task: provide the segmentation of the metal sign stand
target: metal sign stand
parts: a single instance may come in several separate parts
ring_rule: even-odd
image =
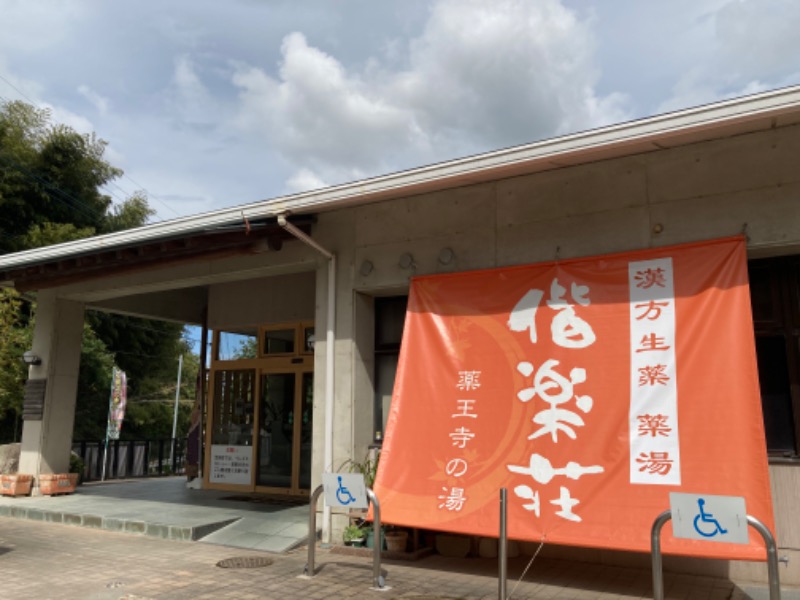
[[[507,500],[507,488],[501,488],[500,493],[500,518],[498,560],[499,558],[499,600],[506,600],[507,596]]]
[[[385,581],[381,571],[381,557],[380,536],[381,522],[380,505],[377,497],[370,488],[366,488],[367,497],[372,504],[374,509],[373,527],[377,533],[377,542],[373,547],[373,585],[372,589],[379,591],[385,591],[392,588],[385,586]],[[304,576],[312,579],[315,575],[316,525],[316,506],[319,496],[324,492],[324,486],[320,484],[311,495],[309,515],[308,556],[307,563],[304,569]]]
[[[770,600],[781,600],[781,595],[779,578],[777,549],[774,537],[767,527],[753,516],[747,515],[747,523],[758,531],[764,540],[767,548],[769,595]],[[653,579],[653,600],[664,600],[662,557],[660,545],[660,536],[663,525],[672,518],[671,510],[667,510],[660,514],[654,522],[651,531],[651,544]]]

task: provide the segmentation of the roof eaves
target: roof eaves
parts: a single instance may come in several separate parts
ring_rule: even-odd
[[[307,192],[295,194],[181,218],[105,235],[0,256],[0,268],[5,270],[57,259],[161,239],[179,237],[212,228],[256,219],[273,218],[279,215],[327,210],[374,200],[377,196],[412,194],[414,189],[437,182],[443,187],[463,185],[467,179],[490,178],[492,172],[511,167],[579,155],[603,148],[640,144],[645,141],[657,142],[691,131],[709,130],[717,126],[800,111],[800,85],[647,118],[482,154]]]

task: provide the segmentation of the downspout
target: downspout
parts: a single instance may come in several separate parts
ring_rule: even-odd
[[[278,215],[277,220],[280,226],[298,239],[319,252],[328,259],[328,289],[327,312],[326,351],[325,402],[324,445],[324,472],[333,472],[333,439],[334,379],[335,329],[336,257],[306,234],[288,221],[284,215]],[[323,512],[322,535],[322,541],[328,545],[331,540],[331,512],[329,506],[324,505]]]

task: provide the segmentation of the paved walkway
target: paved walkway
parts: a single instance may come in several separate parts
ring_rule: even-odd
[[[372,591],[372,559],[341,554],[334,549],[317,548],[316,575],[311,579],[301,576],[307,561],[307,546],[298,546],[297,536],[281,534],[301,522],[306,527],[307,507],[273,506],[228,500],[229,492],[186,490],[183,478],[81,486],[75,495],[52,498],[0,498],[0,597],[4,600],[30,599],[79,600],[285,599],[322,600],[348,598],[423,600],[486,600],[498,598],[497,560],[476,558],[456,559],[435,555],[416,561],[383,561],[386,590]],[[652,598],[651,570],[538,558],[519,583],[530,557],[523,556],[509,561],[508,591],[513,599],[602,600]],[[664,578],[667,599],[742,600],[768,600],[766,588],[739,586],[725,579],[666,573]],[[252,568],[222,568],[216,564],[229,559],[238,567],[261,561],[270,564]],[[249,527],[274,528],[273,533],[229,529],[244,522]],[[271,537],[285,538],[271,548],[253,548]],[[800,592],[784,588],[782,600],[800,600]],[[192,538],[215,543],[191,543]],[[212,524],[216,533],[207,534]]]
[[[306,560],[305,548],[279,554],[171,540],[46,522],[0,517],[0,596],[5,600],[216,600],[287,599],[328,600],[350,598],[421,600],[445,599],[486,600],[497,598],[496,562],[489,559],[450,559],[435,555],[413,563],[387,561],[383,566],[387,591],[372,591],[371,561],[318,549],[316,577],[309,579],[301,577]],[[509,562],[509,590],[514,600],[537,599],[576,600],[638,599],[651,597],[650,571],[544,559],[537,559],[521,584],[514,586],[529,559],[522,557]],[[667,574],[665,590],[668,599],[716,600],[750,598],[730,581],[705,577]],[[272,564],[257,568],[222,568],[215,565],[222,560],[246,558],[271,560]],[[784,599],[799,597],[784,594]]]
[[[171,477],[84,484],[74,494],[50,497],[0,497],[0,516],[5,516],[147,535],[167,539],[203,542],[276,552],[284,552],[306,542],[308,531],[308,505],[299,506],[230,500],[237,495],[228,491],[187,489],[185,477]]]

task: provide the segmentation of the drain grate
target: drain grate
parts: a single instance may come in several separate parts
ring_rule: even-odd
[[[259,568],[269,566],[273,564],[273,560],[267,557],[251,556],[246,556],[242,557],[235,557],[222,560],[216,563],[216,566],[223,568],[241,569],[245,568]]]

